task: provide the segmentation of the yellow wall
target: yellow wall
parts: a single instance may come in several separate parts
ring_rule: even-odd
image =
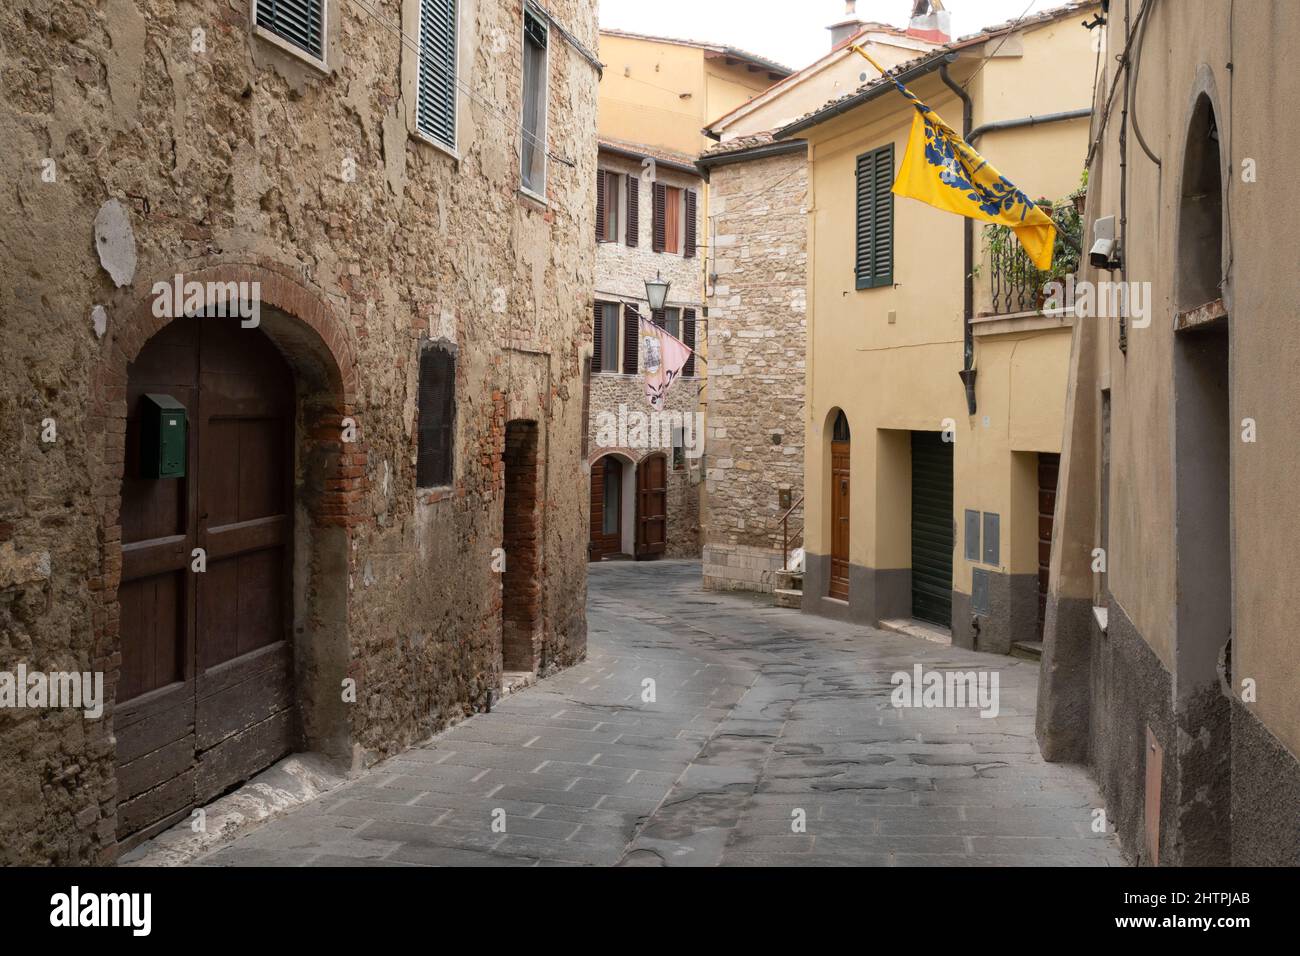
[[[723,59],[708,58],[704,49],[684,44],[625,37],[601,33],[599,55],[606,68],[599,86],[599,135],[696,155],[712,144],[701,132],[707,120],[735,108],[771,84],[767,71],[751,72],[743,65],[727,66]]]
[[[1029,574],[1037,571],[1037,452],[1060,452],[1070,345],[1069,328],[1034,329],[982,336],[976,342],[978,413],[970,418],[958,373],[963,363],[963,220],[910,199],[894,198],[894,287],[854,289],[855,164],[857,155],[893,141],[896,169],[903,159],[912,116],[905,100],[891,92],[865,106],[802,133],[810,143],[808,414],[809,453],[807,468],[807,547],[815,554],[829,554],[829,453],[821,447],[829,414],[842,407],[852,429],[850,562],[873,570],[910,567],[910,430],[941,431],[947,418],[955,424],[954,473],[954,589],[968,594],[972,565],[962,560],[962,512],[967,508],[1001,514],[1001,560],[995,571]],[[974,124],[1088,106],[1093,78],[1088,34],[1072,21],[1030,31],[1003,51],[1016,55],[991,60],[968,87],[977,105]],[[987,135],[977,146],[991,162],[1032,196],[1060,197],[1077,186],[1086,149],[1087,120]],[[962,105],[934,73],[913,82],[910,89],[959,128]],[[970,78],[978,62],[971,57],[952,66],[958,83]]]

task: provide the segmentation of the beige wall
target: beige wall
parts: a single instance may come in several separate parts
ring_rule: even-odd
[[[1002,519],[1000,564],[990,570],[1026,574],[1037,570],[1036,452],[1060,452],[1070,343],[1068,331],[1040,320],[1026,328],[1009,324],[986,326],[976,343],[978,413],[970,418],[957,374],[963,363],[963,219],[913,200],[894,198],[894,287],[860,290],[854,289],[854,169],[857,155],[893,141],[896,170],[902,161],[913,114],[902,98],[891,92],[872,103],[807,131],[812,169],[809,220],[810,243],[807,457],[808,547],[813,553],[829,554],[829,452],[823,437],[834,408],[844,409],[852,429],[850,562],[877,570],[910,567],[910,430],[941,431],[947,418],[955,425],[953,516],[958,528],[954,559],[954,590],[969,593],[972,564],[962,560],[962,511],[967,508],[998,513]],[[1088,106],[1092,75],[1088,35],[1072,22],[1029,31],[1003,48],[1001,58],[989,62],[968,87],[976,104],[975,124]],[[1031,196],[1059,197],[1077,186],[1086,149],[1086,120],[987,135],[977,146],[991,162]],[[934,73],[915,81],[909,88],[955,127],[961,127],[961,103]],[[972,76],[981,48],[951,69],[958,83]],[[987,271],[976,282],[977,298],[987,285]]]

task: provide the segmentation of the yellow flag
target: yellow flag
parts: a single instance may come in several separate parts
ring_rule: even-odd
[[[970,218],[1010,227],[1037,268],[1045,271],[1051,267],[1056,231],[1051,218],[971,147],[931,109],[895,80],[898,90],[911,101],[916,110],[906,152],[892,190],[894,194],[919,200],[940,209]],[[870,59],[859,47],[853,49]]]

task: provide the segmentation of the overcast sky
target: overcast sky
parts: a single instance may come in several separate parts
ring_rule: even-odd
[[[830,49],[828,25],[844,18],[845,0],[600,0],[600,26],[656,35],[705,41],[742,48],[799,70]],[[1029,7],[1031,13],[1063,5],[1063,0],[956,0],[945,0],[945,6],[952,14],[954,35],[959,37],[980,31],[984,27],[1016,19]],[[906,26],[912,6],[911,0],[857,0],[857,18]]]

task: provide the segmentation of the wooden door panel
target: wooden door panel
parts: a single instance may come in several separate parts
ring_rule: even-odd
[[[637,468],[637,539],[636,554],[638,558],[653,557],[663,554],[666,549],[666,485],[667,477],[666,458],[662,455],[653,455],[643,460]]]
[[[166,573],[129,581],[119,587],[120,631],[134,635],[133,639],[122,643],[118,695],[125,702],[145,693],[184,680],[186,647],[185,632],[185,581],[180,573]]]
[[[831,491],[832,527],[831,571],[829,586],[829,596],[847,601],[849,590],[849,545],[851,492],[850,463],[851,446],[849,441],[832,441],[832,487]]]

